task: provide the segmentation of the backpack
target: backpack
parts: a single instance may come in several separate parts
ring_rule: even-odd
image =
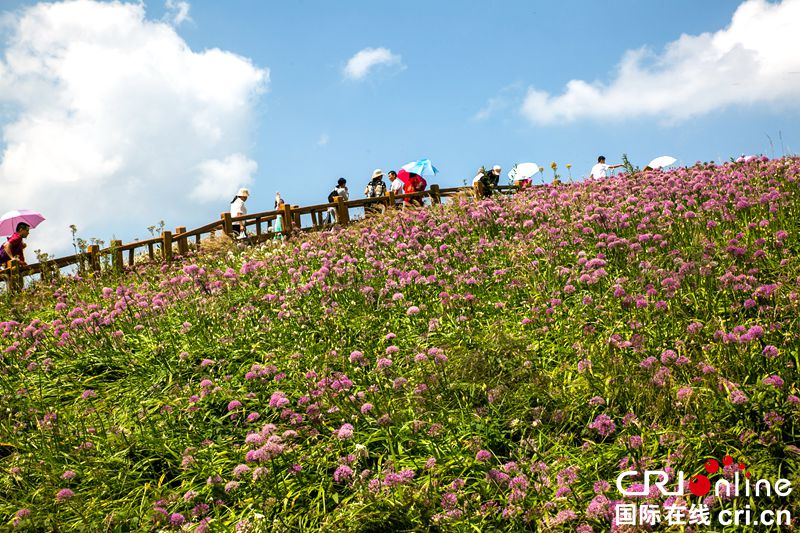
[[[328,195],[327,200],[328,198],[328,203],[333,203],[335,202],[335,198],[339,196],[337,189],[336,188]]]
[[[382,181],[375,183],[371,181],[367,186],[365,193],[367,197],[373,198],[380,197],[384,196],[386,192],[386,184]]]

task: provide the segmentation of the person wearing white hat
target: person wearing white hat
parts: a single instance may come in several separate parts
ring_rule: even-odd
[[[371,180],[367,185],[364,191],[365,196],[368,198],[381,198],[385,196],[387,189],[386,183],[383,180],[383,173],[381,169],[375,169],[372,174]],[[373,204],[365,206],[365,216],[369,216],[381,212],[386,207],[382,204]]]
[[[364,193],[366,197],[371,198],[384,197],[387,189],[386,183],[382,180],[384,175],[381,169],[375,169],[372,174],[371,180],[366,187]]]
[[[245,203],[249,196],[249,190],[246,188],[240,188],[233,200],[231,201],[230,208],[231,217],[236,217],[243,216],[247,214]],[[231,225],[234,233],[237,238],[246,238],[246,231],[244,225],[237,222]]]
[[[498,165],[494,165],[490,173],[489,178],[492,188],[498,187],[501,174],[502,168]]]

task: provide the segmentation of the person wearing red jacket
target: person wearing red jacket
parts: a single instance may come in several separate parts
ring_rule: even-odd
[[[22,266],[26,265],[24,254],[24,249],[26,245],[23,241],[29,235],[30,227],[27,223],[21,222],[17,224],[15,233],[0,247],[0,265],[4,265],[14,259],[18,259]]]
[[[402,182],[404,185],[403,194],[409,194],[424,191],[427,186],[426,180],[420,175],[401,170],[397,176]],[[418,206],[423,206],[422,198],[405,198],[404,200],[406,204]]]

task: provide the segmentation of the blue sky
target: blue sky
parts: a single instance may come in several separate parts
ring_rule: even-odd
[[[5,152],[0,167],[1,211],[24,206],[53,214],[39,231],[39,247],[64,251],[69,242],[68,224],[76,223],[85,237],[133,239],[147,236],[145,228],[163,218],[169,227],[200,225],[218,217],[240,184],[251,188],[250,212],[270,209],[276,189],[292,204],[321,203],[338,176],[346,176],[354,197],[359,197],[374,167],[389,170],[419,157],[429,157],[441,171],[435,182],[451,187],[471,178],[479,165],[501,164],[506,171],[519,162],[571,164],[574,177],[586,175],[600,153],[616,164],[624,152],[640,167],[658,155],[672,155],[684,164],[754,153],[776,156],[799,148],[800,65],[791,54],[800,44],[786,26],[798,26],[798,0],[778,2],[695,1],[645,2],[636,1],[488,2],[244,1],[144,2],[140,20],[129,11],[123,57],[140,49],[158,59],[162,45],[177,68],[159,59],[119,60],[98,68],[97,55],[63,55],[78,39],[99,51],[120,30],[97,31],[115,17],[92,2],[81,2],[78,16],[26,1],[2,0],[4,40],[0,65],[0,124]],[[358,51],[382,49],[387,64],[362,65],[362,78],[348,77],[345,68]],[[32,74],[15,59],[22,49],[40,70]],[[712,53],[738,39],[743,41],[726,54]],[[69,18],[76,29],[62,32],[61,18]],[[80,24],[94,28],[98,35],[87,37]],[[214,48],[222,52],[216,59],[203,54]],[[54,128],[33,127],[53,118]],[[39,26],[58,37],[42,37]],[[583,80],[570,91],[570,80]]]

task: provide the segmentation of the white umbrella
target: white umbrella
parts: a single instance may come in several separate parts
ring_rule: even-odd
[[[531,177],[542,170],[537,164],[528,162],[529,163],[523,163],[517,164],[509,171],[508,175],[511,180],[515,182],[531,178]]]
[[[673,164],[677,161],[674,157],[666,156],[661,156],[652,160],[647,166],[653,169],[656,169],[668,166]]]

